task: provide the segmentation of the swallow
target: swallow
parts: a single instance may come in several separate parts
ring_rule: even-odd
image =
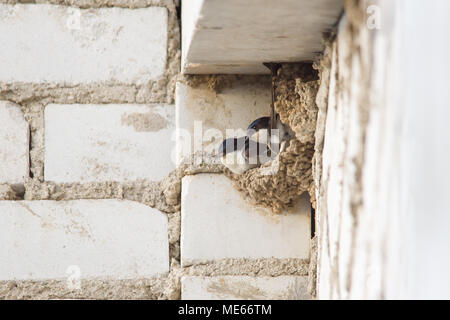
[[[271,117],[262,117],[255,120],[248,126],[246,135],[251,139],[260,143],[268,145],[272,149],[277,150],[273,147],[273,143],[278,144],[291,139],[295,137],[295,133],[287,126],[281,122],[279,114],[276,114],[275,118],[276,120],[275,126],[271,127]],[[269,130],[271,130],[271,139],[269,139]],[[271,142],[269,145],[269,141]]]
[[[235,174],[242,174],[251,169],[258,167],[263,163],[268,161],[268,145],[262,144],[250,139],[246,136],[238,138],[230,138],[223,141],[218,151],[221,157],[221,161],[225,167],[226,167]]]

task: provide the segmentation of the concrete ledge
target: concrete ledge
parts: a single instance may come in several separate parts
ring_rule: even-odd
[[[310,61],[323,51],[322,39],[323,33],[329,31],[337,21],[339,16],[343,9],[343,0],[248,0],[244,1],[240,0],[194,0],[182,2],[182,71],[187,74],[263,74],[269,71],[261,64],[265,62],[289,62]]]

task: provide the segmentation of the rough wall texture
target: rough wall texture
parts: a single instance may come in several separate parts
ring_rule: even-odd
[[[390,173],[381,174],[383,163],[388,164],[390,155],[395,153],[398,146],[389,151],[379,152],[389,144],[387,120],[395,114],[383,116],[386,121],[380,121],[380,110],[387,109],[390,77],[395,77],[395,70],[387,68],[385,64],[394,46],[387,46],[384,38],[389,32],[390,17],[388,11],[382,11],[383,30],[371,29],[367,8],[374,3],[378,11],[388,2],[378,1],[346,1],[346,12],[335,34],[329,40],[325,54],[320,64],[321,74],[321,84],[317,101],[319,109],[316,137],[315,179],[317,200],[318,272],[318,297],[325,299],[374,299],[397,297],[393,292],[402,290],[404,277],[397,273],[407,250],[401,249],[403,241],[398,237],[399,226],[395,210],[383,195],[390,188],[390,183],[385,184],[381,180],[396,176],[392,171],[396,166],[395,161],[390,162]],[[398,39],[394,36],[391,40],[395,43]]]
[[[319,116],[316,139],[318,153],[323,145],[322,154],[316,154],[315,180],[318,185],[317,197],[318,253],[318,294],[320,298],[331,298],[340,299],[349,298],[349,292],[361,283],[353,284],[352,279],[357,252],[355,251],[357,229],[363,201],[362,172],[364,165],[365,140],[370,104],[369,99],[372,57],[371,48],[365,26],[365,4],[349,0],[346,4],[346,17],[341,22],[337,34],[337,38],[328,45],[325,57],[322,62],[322,80],[319,99]],[[327,99],[327,109],[323,106]]]
[[[449,264],[448,246],[449,204],[448,191],[449,187],[448,108],[450,97],[447,89],[449,45],[444,36],[449,24],[446,15],[449,9],[448,1],[427,2],[418,0],[346,1],[346,13],[337,30],[336,38],[331,40],[322,63],[321,81],[316,147],[323,157],[316,157],[315,179],[317,186],[318,278],[318,298],[362,299],[449,298]]]

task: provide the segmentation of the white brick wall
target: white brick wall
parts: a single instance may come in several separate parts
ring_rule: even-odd
[[[70,7],[42,4],[23,4],[12,5],[0,4],[0,43],[2,43],[2,53],[0,61],[0,81],[9,82],[56,82],[72,84],[86,83],[110,80],[125,83],[141,83],[159,78],[165,72],[167,39],[167,8],[153,7],[133,10],[120,8],[80,9]]]
[[[45,110],[45,180],[59,182],[125,181],[131,181],[139,179],[159,180],[167,176],[169,172],[175,168],[175,164],[171,159],[171,154],[175,147],[175,142],[171,142],[171,136],[174,129],[174,107],[170,105],[48,105]]]
[[[169,264],[167,226],[167,216],[157,210],[135,202],[114,200],[77,200],[73,201],[0,201],[0,241],[1,245],[0,256],[0,280],[11,280],[64,279],[68,277],[67,270],[71,265],[79,267],[81,279],[98,278],[125,279],[142,278],[168,272]]]
[[[184,277],[182,292],[184,298],[231,299],[306,299],[306,261],[298,261],[309,258],[310,224],[310,206],[307,198],[303,198],[294,212],[276,215],[264,209],[252,207],[223,175],[204,174],[184,178],[181,208],[170,195],[180,189],[180,175],[169,175],[175,168],[176,146],[175,129],[185,130],[191,137],[203,138],[203,153],[215,153],[228,129],[245,129],[254,119],[269,114],[270,84],[268,77],[211,77],[179,80],[176,92],[176,106],[161,104],[135,104],[141,101],[157,102],[173,100],[172,91],[179,61],[176,9],[171,0],[149,4],[148,8],[128,9],[117,6],[141,6],[132,0],[127,0],[85,9],[60,5],[40,4],[0,5],[0,99],[15,101],[21,105],[0,100],[0,184],[9,200],[12,184],[24,184],[26,201],[0,201],[0,297],[69,297],[64,281],[79,274],[84,284],[75,297],[100,297],[133,296],[139,290],[143,297],[178,299],[180,292],[180,278],[189,274],[201,274],[203,266],[211,277]],[[85,200],[81,198],[97,198],[103,193],[109,198],[115,196],[149,203],[156,208],[126,200]],[[203,122],[200,137],[193,127],[196,121]],[[228,270],[228,261],[218,261],[225,258],[234,258],[232,268]],[[211,143],[212,128],[221,135]],[[122,287],[118,290],[105,288],[103,283]],[[212,259],[205,266],[190,265]],[[131,104],[100,104],[125,101]],[[261,277],[242,276],[248,272]],[[230,276],[220,276],[225,268]],[[142,179],[164,183],[146,183]],[[30,164],[33,175],[29,177]],[[25,283],[18,280],[34,280]]]
[[[268,299],[273,300],[304,300],[310,297],[307,292],[307,277],[297,276],[261,277],[238,276],[202,277],[198,276],[182,277],[182,299],[187,300],[264,300]]]
[[[310,226],[310,203],[306,197],[302,197],[295,212],[286,212],[276,215],[263,208],[256,208],[249,204],[232,185],[230,180],[223,175],[211,174],[201,174],[197,175],[184,177],[182,183],[181,211],[182,215],[181,246],[181,253],[182,265],[187,265],[201,261],[228,258],[309,258]]]
[[[29,126],[27,122],[24,118],[23,114],[19,106],[13,103],[5,101],[0,101],[0,183],[19,184],[23,184],[29,172]]]

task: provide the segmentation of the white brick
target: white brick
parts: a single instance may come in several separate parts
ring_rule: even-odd
[[[0,43],[2,43],[2,55],[0,61],[0,81],[11,82],[62,82],[72,84],[85,83],[111,80],[126,83],[139,83],[158,78],[164,73],[166,60],[167,32],[167,8],[155,7],[139,9],[107,8],[95,9],[79,9],[71,7],[41,4],[23,5],[10,5],[0,4]]]
[[[182,299],[185,300],[278,300],[303,300],[311,298],[307,292],[307,277],[297,276],[261,277],[238,276],[205,277],[190,276],[182,278]]]
[[[29,126],[22,113],[20,106],[10,102],[4,101],[0,101],[0,183],[19,184],[23,184],[29,172]]]
[[[177,128],[188,133],[191,138],[191,143],[184,144],[185,140],[182,135],[178,135],[177,144],[177,163],[196,151],[200,151],[200,145],[206,154],[214,154],[222,141],[226,136],[226,129],[240,129],[245,130],[252,121],[262,116],[269,115],[269,108],[271,100],[270,92],[270,83],[266,81],[253,83],[234,81],[231,87],[225,88],[219,93],[217,93],[208,88],[206,84],[202,84],[196,87],[192,87],[180,82],[177,83],[176,92],[176,116]],[[209,135],[211,129],[217,129],[217,133],[222,135],[213,141]],[[201,122],[202,133],[198,134],[194,131],[195,121]],[[194,146],[194,139],[204,140],[198,146]]]
[[[171,159],[171,154],[175,147],[175,142],[171,142],[171,135],[174,128],[174,107],[170,105],[48,105],[45,110],[45,177],[46,181],[63,182],[124,181],[131,181],[143,178],[156,181],[165,177],[176,166]]]
[[[78,200],[74,201],[0,201],[0,241],[2,248],[0,252],[0,280],[23,279],[59,279],[68,277],[67,271],[70,266],[79,266],[82,278],[101,278],[128,279],[148,277],[167,272],[169,267],[167,227],[167,216],[157,210],[135,202],[115,200]]]
[[[209,174],[201,174],[183,177],[182,186],[181,210],[182,216],[181,257],[183,266],[207,260],[227,258],[309,258],[310,226],[310,205],[307,197],[302,197],[296,210],[291,213],[273,214],[268,209],[256,208],[249,204],[232,185],[231,181],[223,175]]]

